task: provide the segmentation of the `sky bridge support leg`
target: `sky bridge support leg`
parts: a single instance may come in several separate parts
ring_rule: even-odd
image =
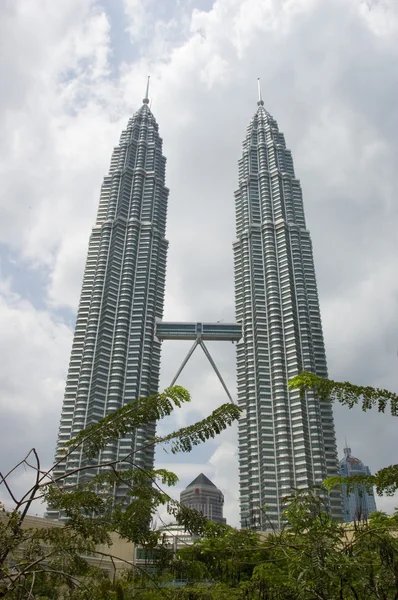
[[[219,371],[208,350],[203,341],[200,338],[199,342],[204,352],[215,372],[225,391],[229,399],[232,404],[236,404],[235,403]]]
[[[229,399],[232,404],[236,404],[233,399],[214,361],[202,339],[199,336],[195,341],[184,360],[179,368],[170,385],[170,387],[174,386],[178,378],[198,345],[200,345],[205,355],[209,361],[217,376],[221,384]]]
[[[178,378],[189,360],[196,348],[199,344],[200,343],[199,339],[196,339],[193,345],[189,351],[186,357],[182,363],[180,367],[172,381],[170,385],[170,387],[174,386]]]

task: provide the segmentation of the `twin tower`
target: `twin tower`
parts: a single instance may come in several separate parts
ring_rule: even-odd
[[[125,404],[158,391],[162,339],[190,339],[194,342],[186,360],[200,344],[230,395],[205,345],[205,339],[237,341],[237,384],[238,404],[243,410],[239,423],[240,510],[242,527],[264,529],[270,524],[280,526],[285,497],[295,489],[309,488],[338,473],[336,444],[331,403],[318,401],[310,391],[305,397],[287,387],[288,380],[305,370],[327,378],[327,368],[310,234],[306,226],[300,182],[295,176],[292,157],[276,121],[266,110],[260,94],[256,111],[248,126],[238,169],[238,188],[235,193],[236,237],[234,244],[236,324],[162,322],[168,242],[165,235],[169,191],[165,184],[165,160],[158,125],[150,109],[147,91],[141,107],[129,121],[112,156],[109,172],[102,185],[96,222],[91,233],[67,379],[57,446],[57,477],[76,470],[83,458],[73,454],[62,461],[63,445],[82,430]],[[117,460],[135,449],[134,461],[142,468],[153,468],[154,447],[145,447],[145,441],[156,433],[154,424],[129,434],[106,447],[100,459]],[[331,514],[339,520],[342,516],[341,497],[337,494],[327,498]],[[69,484],[78,483],[79,474],[68,476]]]

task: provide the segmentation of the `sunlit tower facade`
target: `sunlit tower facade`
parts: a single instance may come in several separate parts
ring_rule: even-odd
[[[330,402],[319,402],[310,391],[301,399],[299,391],[288,391],[287,380],[305,370],[327,378],[327,367],[310,234],[306,226],[300,182],[295,176],[291,152],[286,148],[284,136],[279,130],[277,122],[267,111],[259,93],[258,108],[248,127],[239,166],[239,187],[235,194],[236,222],[236,240],[234,248],[236,320],[243,325],[243,336],[237,347],[237,376],[238,402],[243,411],[239,426],[239,454],[241,517],[241,526],[265,529],[271,526],[280,526],[286,498],[295,488],[304,489],[321,483],[326,477],[339,474],[332,407]],[[325,499],[328,509],[334,517],[341,520],[343,515],[341,494],[335,493]]]
[[[142,106],[128,122],[127,128],[122,132],[119,144],[113,151],[109,172],[102,184],[97,218],[91,233],[67,379],[56,451],[56,460],[60,460],[65,443],[85,428],[137,398],[148,396],[158,391],[160,364],[160,342],[155,336],[155,321],[162,318],[164,298],[167,246],[169,242],[165,239],[168,192],[165,182],[166,160],[162,152],[162,142],[156,121],[150,109],[147,90]],[[154,446],[144,447],[144,443],[155,434],[155,423],[139,429],[108,445],[83,473],[84,478],[95,476],[98,461],[120,460],[126,469],[132,461],[141,468],[152,468],[154,459]],[[58,464],[55,475],[60,476],[88,463],[80,452],[76,452]],[[68,477],[67,484],[72,486],[78,483],[82,475],[76,474]],[[115,492],[117,501],[124,497],[126,490],[122,486]],[[133,450],[135,455],[123,460]],[[48,516],[57,516],[50,511]]]

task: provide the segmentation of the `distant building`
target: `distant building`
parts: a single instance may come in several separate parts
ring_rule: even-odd
[[[223,510],[224,498],[223,494],[208,477],[202,473],[192,481],[180,495],[180,503],[187,507],[196,510],[201,514],[210,520],[216,523],[226,523],[226,519],[223,518]]]
[[[362,485],[357,485],[352,491],[348,492],[346,486],[343,486],[344,516],[344,522],[358,521],[367,519],[369,515],[377,510],[373,490],[369,491]],[[362,475],[371,475],[369,467],[363,464],[360,459],[356,458],[351,455],[351,448],[347,447],[344,450],[344,457],[340,462],[340,475],[343,477]]]

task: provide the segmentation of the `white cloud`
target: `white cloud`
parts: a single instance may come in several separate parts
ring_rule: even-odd
[[[107,16],[87,0],[83,2],[59,2],[56,11],[52,2],[43,3],[39,9],[32,3],[13,2],[2,24],[5,30],[1,36],[4,56],[7,48],[14,47],[13,58],[6,63],[0,104],[4,108],[0,124],[3,134],[0,141],[1,169],[2,178],[5,182],[0,198],[2,217],[0,228],[0,240],[8,244],[26,257],[38,262],[52,262],[61,234],[67,235],[66,229],[87,218],[87,210],[91,221],[95,204],[93,200],[100,185],[99,152],[101,137],[106,131],[106,124],[99,129],[97,116],[101,113],[101,82],[108,73],[107,60],[109,49]],[[94,173],[97,191],[89,176]],[[92,152],[93,138],[98,149]],[[108,146],[106,159],[112,150]],[[8,36],[12,29],[12,41]],[[25,241],[21,245],[21,234]],[[79,159],[76,151],[79,147]]]
[[[151,17],[147,7],[150,2],[143,0],[124,0],[123,3],[125,13],[128,20],[128,24],[126,28],[130,35],[133,42],[142,37],[145,37],[147,27],[151,21]]]
[[[54,451],[61,406],[65,378],[72,338],[71,333],[66,325],[52,317],[48,312],[35,309],[32,304],[13,292],[8,281],[0,286],[0,327],[1,333],[0,360],[0,412],[2,416],[0,426],[0,440],[1,472],[6,472],[24,457],[31,448],[35,447],[41,457],[42,465],[50,465]],[[11,478],[11,484],[16,494],[22,494],[30,481],[28,473],[21,468]],[[6,497],[5,490],[1,489],[1,498],[8,506],[11,500]]]

